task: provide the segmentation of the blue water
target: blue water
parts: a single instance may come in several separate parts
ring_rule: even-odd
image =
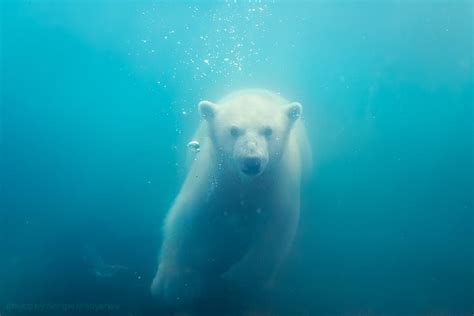
[[[7,0],[1,2],[1,52],[0,314],[10,316],[30,314],[61,315],[71,314],[158,315],[161,307],[148,296],[161,242],[161,223],[185,176],[186,145],[199,121],[195,105],[202,99],[217,100],[228,92],[245,87],[267,88],[302,103],[315,163],[302,195],[301,223],[295,243],[276,286],[275,294],[258,304],[243,301],[234,314],[261,315],[471,315],[474,311],[474,244],[473,9],[472,1],[324,1],[299,3],[262,1],[211,2]]]

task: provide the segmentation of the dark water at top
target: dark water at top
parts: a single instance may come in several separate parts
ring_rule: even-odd
[[[469,1],[386,1],[252,2],[64,1],[1,1],[1,81],[0,302],[1,316],[39,313],[64,315],[68,304],[80,304],[76,314],[147,315],[155,311],[148,292],[161,242],[161,223],[184,177],[186,144],[198,122],[196,104],[202,99],[216,100],[226,93],[242,87],[260,87],[274,90],[302,103],[315,161],[314,171],[303,193],[300,230],[273,297],[263,309],[280,315],[469,315],[474,312],[473,111],[473,3]],[[83,304],[109,304],[112,309],[95,311]]]

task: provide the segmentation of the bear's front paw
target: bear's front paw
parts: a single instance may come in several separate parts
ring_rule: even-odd
[[[164,275],[157,275],[153,281],[151,288],[152,295],[158,300],[164,304],[169,305],[174,305],[191,304],[195,303],[204,296],[204,289],[202,280],[197,274],[183,273],[182,274]]]

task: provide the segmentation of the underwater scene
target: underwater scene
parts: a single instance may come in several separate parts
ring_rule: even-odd
[[[474,1],[421,0],[215,1],[100,0],[3,0],[0,7],[0,316],[39,315],[154,315],[337,316],[474,315],[474,126],[473,99]]]

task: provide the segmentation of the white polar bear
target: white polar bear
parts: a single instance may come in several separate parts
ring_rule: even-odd
[[[309,155],[305,131],[301,121],[302,107],[298,102],[289,102],[276,94],[265,90],[252,89],[239,91],[228,96],[217,103],[202,100],[198,107],[203,119],[195,136],[200,143],[200,150],[192,165],[182,188],[167,216],[164,228],[164,240],[161,251],[159,266],[151,287],[152,294],[167,303],[192,302],[206,295],[206,288],[221,278],[238,281],[253,289],[267,285],[271,281],[292,243],[298,225],[300,202],[300,182],[305,155]]]

